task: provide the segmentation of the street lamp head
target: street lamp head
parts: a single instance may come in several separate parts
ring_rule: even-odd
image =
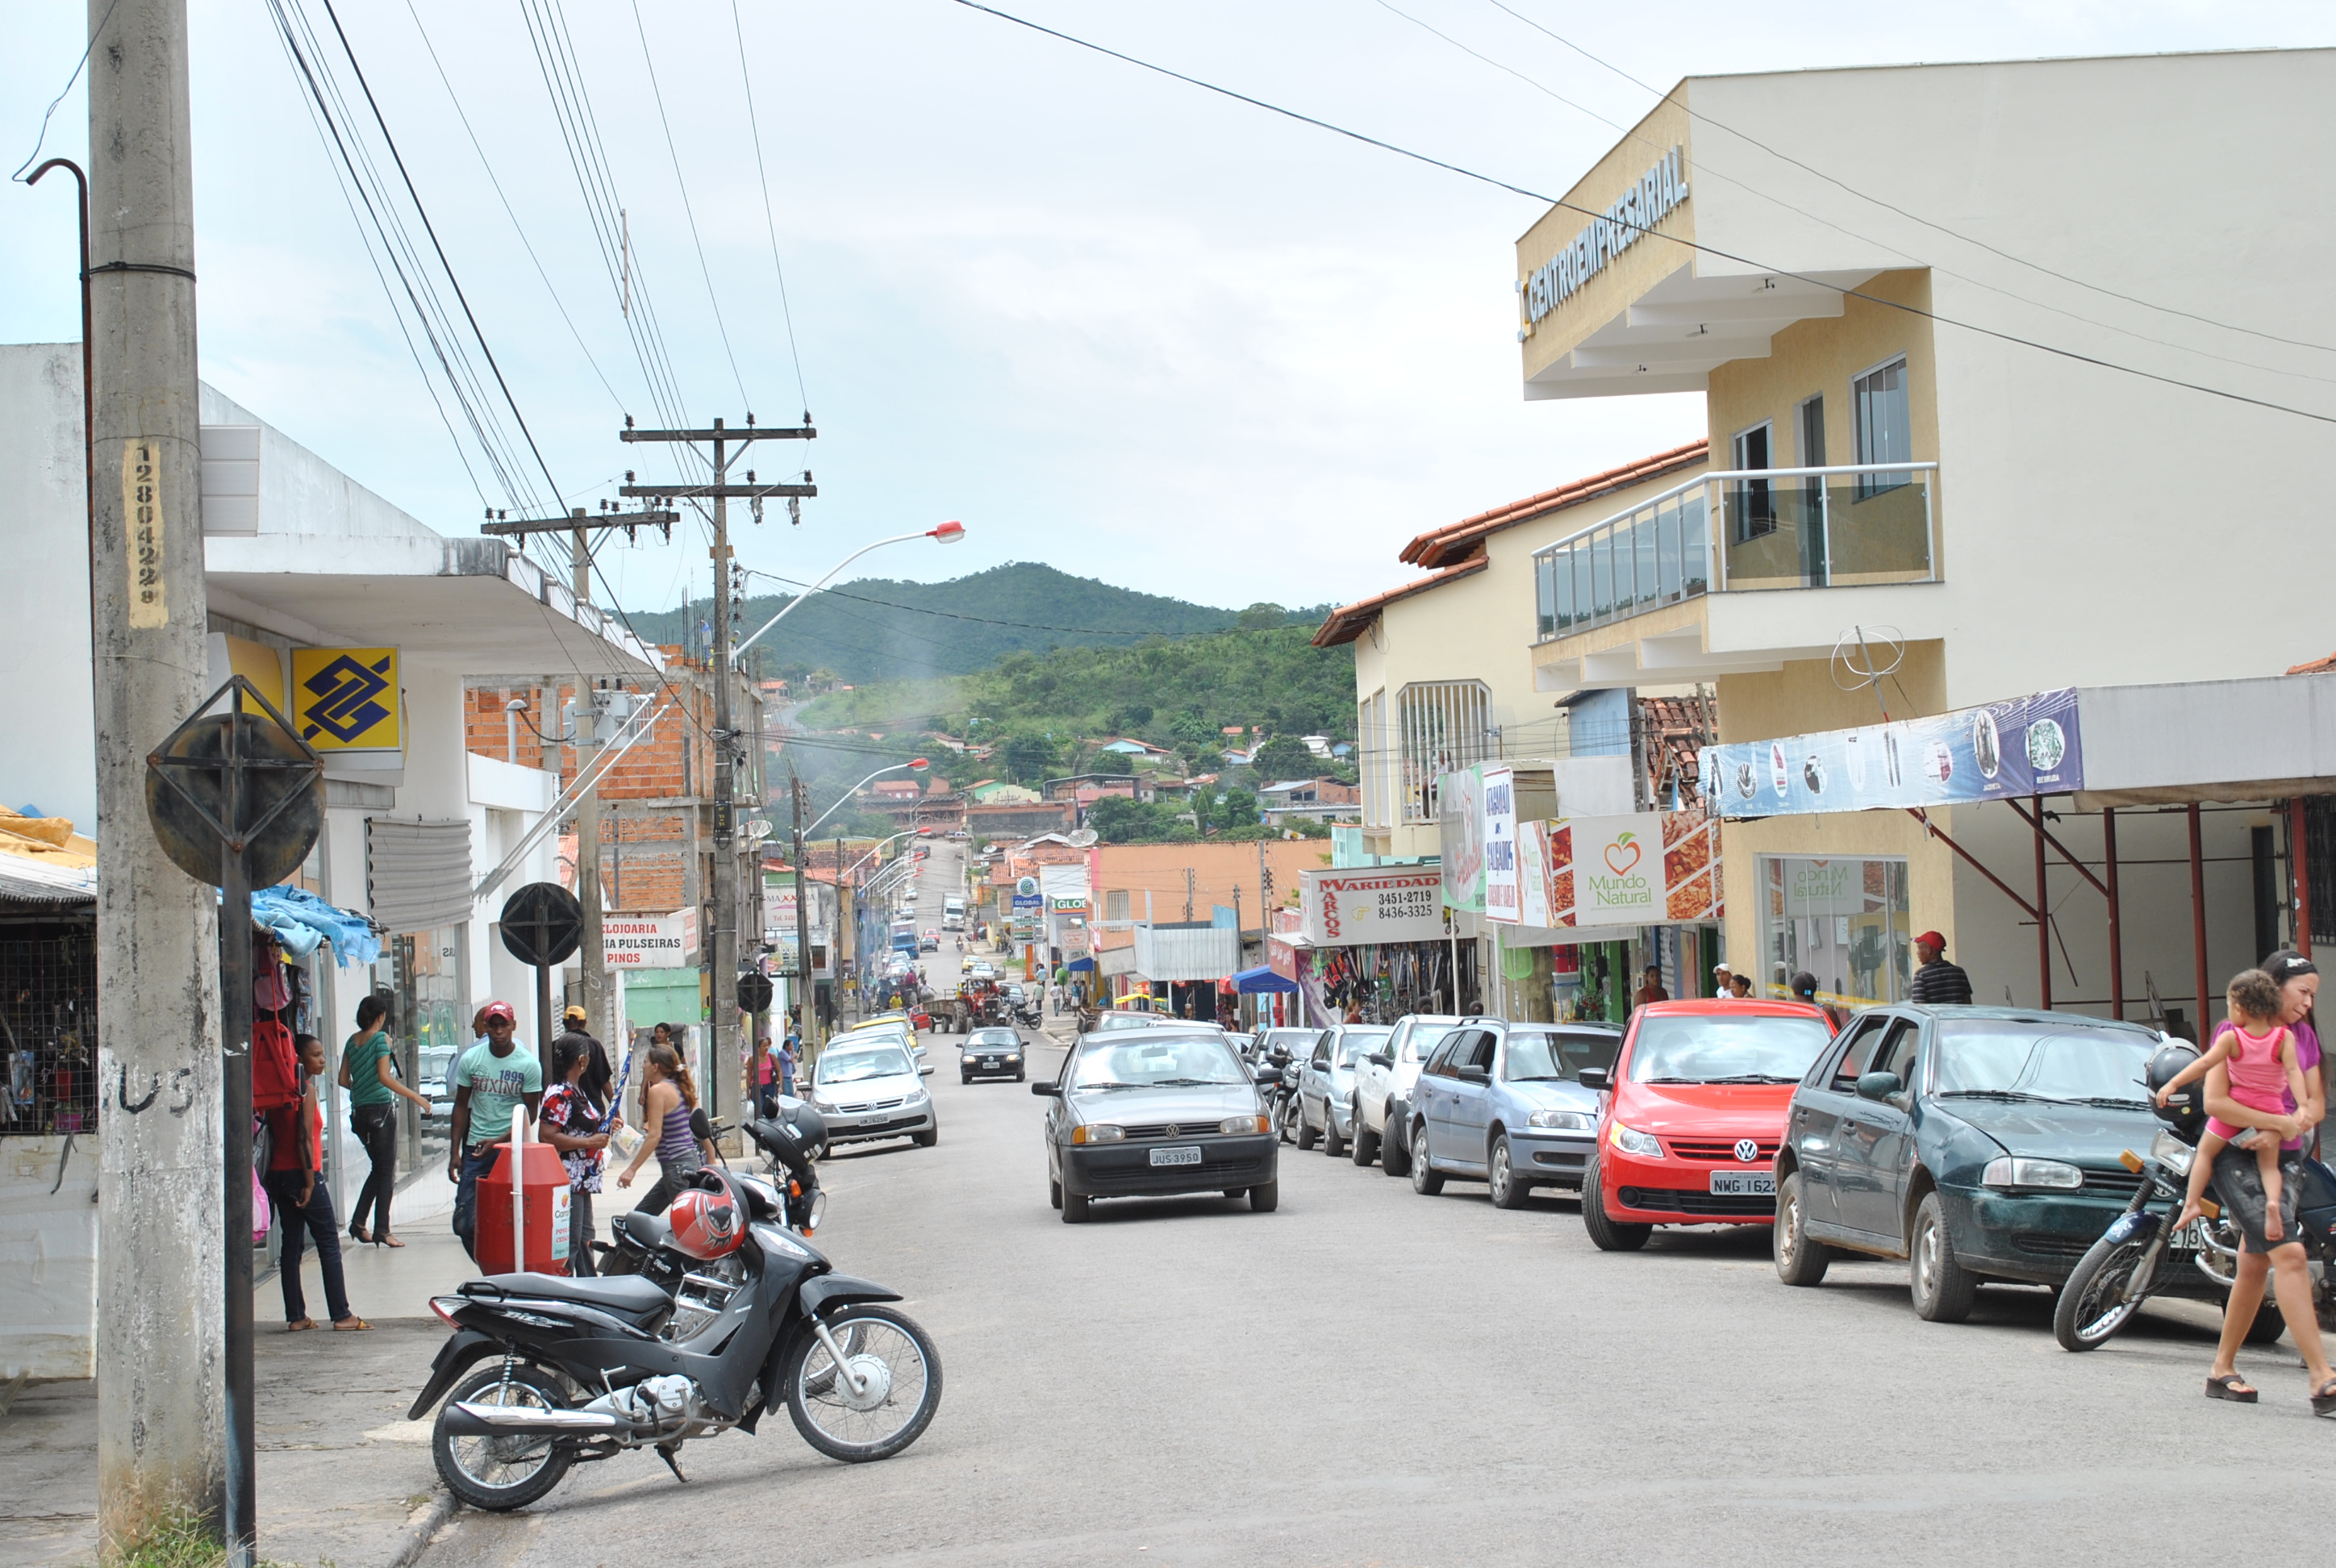
[[[907,765],[912,770],[921,771],[930,768],[929,759],[920,757],[911,760]]]
[[[961,522],[954,520],[944,523],[928,532],[927,536],[944,545],[961,541],[965,537],[966,531]]]

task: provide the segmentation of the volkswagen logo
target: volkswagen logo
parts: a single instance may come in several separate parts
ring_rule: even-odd
[[[1166,1125],[1164,1129],[1164,1137],[1174,1138],[1181,1135],[1181,1127],[1177,1125],[1171,1124]]]
[[[1737,1140],[1734,1146],[1735,1156],[1739,1162],[1749,1163],[1756,1161],[1758,1156],[1758,1145],[1755,1140],[1748,1138]]]

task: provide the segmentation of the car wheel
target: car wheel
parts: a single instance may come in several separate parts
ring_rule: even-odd
[[[1597,1158],[1593,1155],[1585,1171],[1582,1191],[1582,1212],[1586,1232],[1594,1246],[1601,1251],[1625,1251],[1641,1250],[1651,1235],[1653,1225],[1615,1221],[1607,1214],[1603,1201],[1602,1180]]]
[[[1324,1125],[1322,1141],[1325,1151],[1329,1157],[1335,1160],[1346,1155],[1349,1140],[1339,1134],[1337,1124],[1335,1107],[1326,1098],[1323,1107]]]
[[[1787,1176],[1778,1188],[1776,1213],[1772,1236],[1772,1251],[1776,1270],[1782,1282],[1791,1286],[1813,1286],[1822,1282],[1832,1257],[1832,1248],[1806,1237],[1805,1222],[1805,1177],[1797,1172]]]
[[[1508,1211],[1527,1207],[1531,1187],[1516,1178],[1514,1169],[1511,1144],[1504,1132],[1494,1140],[1488,1160],[1489,1194],[1494,1206]]]
[[[1256,1213],[1271,1213],[1278,1207],[1278,1179],[1249,1189],[1249,1198],[1252,1211]]]
[[[917,1146],[930,1148],[937,1144],[939,1135],[939,1129],[937,1125],[930,1129],[911,1135],[911,1141]]]
[[[1916,1212],[1913,1230],[1910,1270],[1913,1302],[1917,1316],[1927,1321],[1953,1323],[1967,1320],[1975,1301],[1978,1279],[1955,1260],[1939,1194],[1934,1191],[1925,1195]]]
[[[1297,1103],[1296,1115],[1297,1126],[1296,1135],[1296,1146],[1301,1152],[1312,1151],[1319,1140],[1319,1135],[1307,1116],[1305,1101],[1302,1096]]]
[[[1090,1216],[1090,1199],[1085,1195],[1066,1192],[1062,1194],[1061,1212],[1063,1222],[1067,1224],[1085,1223]]]
[[[1059,1212],[1064,1206],[1064,1193],[1059,1182],[1050,1177],[1048,1183],[1050,1206]]]
[[[1389,1177],[1403,1177],[1410,1172],[1410,1152],[1405,1141],[1404,1111],[1398,1103],[1390,1101],[1387,1108],[1384,1134],[1378,1161],[1383,1173]]]
[[[1377,1155],[1380,1138],[1366,1125],[1358,1105],[1350,1109],[1350,1124],[1353,1133],[1349,1147],[1349,1157],[1357,1167],[1367,1167],[1373,1164]]]
[[[961,1084],[968,1086],[973,1081],[971,1074],[961,1074]]]
[[[1409,1173],[1413,1191],[1422,1195],[1436,1195],[1443,1190],[1445,1179],[1442,1174],[1435,1170],[1429,1152],[1429,1141],[1426,1126],[1423,1123],[1413,1134],[1409,1147],[1410,1163]]]

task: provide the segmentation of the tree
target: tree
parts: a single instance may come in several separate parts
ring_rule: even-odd
[[[1236,619],[1237,628],[1244,631],[1265,630],[1283,626],[1288,618],[1288,612],[1279,604],[1260,600],[1241,611]]]
[[[1056,759],[1056,748],[1047,739],[1038,735],[1023,734],[1009,737],[996,753],[998,762],[1017,782],[1027,784],[1044,778]]]
[[[1124,706],[1114,710],[1108,721],[1108,726],[1114,735],[1128,735],[1139,731],[1151,724],[1155,711],[1150,706],[1138,703]]]
[[[1264,742],[1255,752],[1254,765],[1260,774],[1277,781],[1315,777],[1320,770],[1320,762],[1297,737],[1277,735]]]

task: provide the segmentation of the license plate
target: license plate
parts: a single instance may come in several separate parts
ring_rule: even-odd
[[[1000,1065],[999,1059],[993,1057],[987,1057],[982,1059],[980,1065],[986,1068],[998,1068]]]
[[[1709,1177],[1709,1193],[1716,1195],[1748,1195],[1773,1196],[1775,1193],[1773,1171],[1751,1172],[1712,1172]]]
[[[1197,1146],[1153,1148],[1149,1153],[1150,1164],[1153,1166],[1196,1165],[1202,1163],[1202,1150]]]

